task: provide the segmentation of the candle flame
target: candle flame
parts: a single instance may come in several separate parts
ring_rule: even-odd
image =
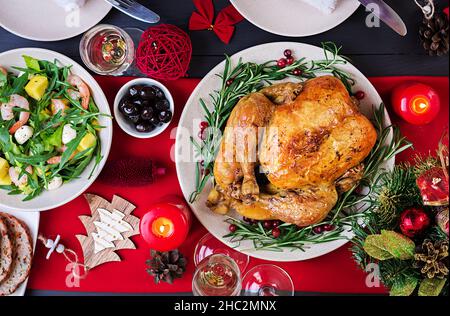
[[[429,99],[423,96],[419,96],[421,97],[417,97],[412,100],[411,109],[415,114],[423,114],[428,111],[430,107],[430,104]]]

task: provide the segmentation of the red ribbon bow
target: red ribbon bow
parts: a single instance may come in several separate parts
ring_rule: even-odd
[[[214,21],[214,8],[212,0],[193,0],[194,4],[198,11],[192,13],[189,23],[189,30],[212,30],[220,39],[224,43],[228,44],[230,41],[235,29],[234,24],[235,24],[243,20],[243,18],[235,8],[231,5],[228,6],[221,10]]]

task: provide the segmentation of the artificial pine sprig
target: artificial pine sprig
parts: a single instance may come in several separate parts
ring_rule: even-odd
[[[416,156],[412,165],[407,163],[396,166],[392,172],[385,172],[380,174],[372,187],[368,208],[362,221],[354,221],[352,230],[356,236],[352,239],[352,251],[354,259],[361,268],[365,270],[368,265],[374,263],[378,265],[382,283],[390,289],[391,295],[439,295],[448,295],[448,280],[438,289],[429,293],[431,281],[420,274],[419,270],[414,267],[413,260],[403,260],[396,258],[381,261],[373,258],[363,249],[368,236],[379,234],[384,228],[394,231],[398,230],[398,222],[401,212],[408,207],[419,205],[423,207],[420,193],[416,185],[416,178],[423,172],[439,165],[438,161],[433,157]],[[424,239],[429,239],[435,242],[448,242],[448,237],[437,225],[433,225],[414,240],[415,245],[421,245]]]

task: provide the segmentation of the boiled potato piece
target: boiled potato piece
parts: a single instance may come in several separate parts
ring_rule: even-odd
[[[79,144],[76,151],[81,152],[87,149],[91,148],[95,146],[97,141],[96,136],[91,133],[87,133],[82,139]]]
[[[33,76],[25,87],[25,90],[30,97],[38,101],[43,97],[48,86],[48,81],[47,77],[40,75],[35,75],[37,76]]]
[[[0,178],[1,178],[8,174],[9,169],[10,167],[8,161],[5,159],[0,157]]]
[[[4,176],[0,176],[0,185],[10,185],[12,184],[9,174],[5,174]]]

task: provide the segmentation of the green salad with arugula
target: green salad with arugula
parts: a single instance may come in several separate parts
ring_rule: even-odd
[[[102,116],[92,97],[88,85],[78,76],[71,73],[71,66],[62,66],[56,61],[38,60],[29,56],[23,56],[26,68],[14,67],[10,69],[0,66],[0,189],[9,190],[8,194],[25,194],[24,201],[33,199],[45,190],[56,190],[64,184],[80,176],[93,159],[95,163],[91,175],[101,160],[101,145],[98,133],[103,126],[99,126],[98,117]],[[19,75],[12,73],[14,68]]]

